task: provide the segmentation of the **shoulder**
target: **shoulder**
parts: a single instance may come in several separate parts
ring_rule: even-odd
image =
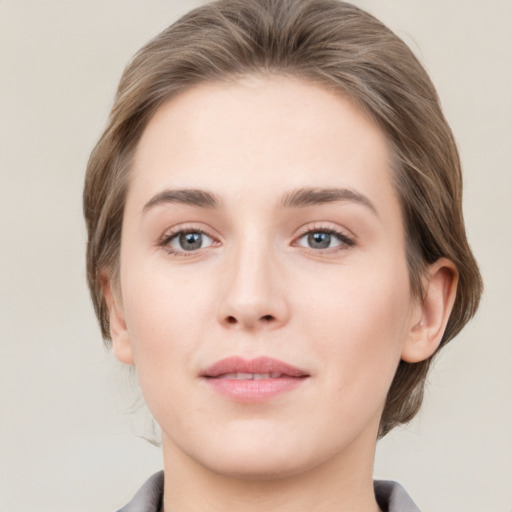
[[[164,484],[164,475],[162,470],[149,478],[139,490],[128,504],[121,508],[118,512],[158,512],[161,510]]]
[[[374,488],[377,501],[381,509],[386,512],[420,512],[419,508],[418,508],[402,486],[396,482],[383,480],[374,480]]]

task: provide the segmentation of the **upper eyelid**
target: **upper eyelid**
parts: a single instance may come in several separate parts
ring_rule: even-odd
[[[299,238],[309,233],[314,232],[327,232],[339,235],[343,237],[351,240],[355,242],[358,237],[351,231],[329,222],[315,222],[312,224],[306,224],[300,227],[295,235],[295,239]]]
[[[168,240],[172,238],[181,233],[188,232],[192,232],[201,233],[208,236],[214,240],[219,240],[218,236],[214,234],[212,229],[201,227],[194,223],[186,223],[171,227],[165,230],[159,239],[162,241]]]

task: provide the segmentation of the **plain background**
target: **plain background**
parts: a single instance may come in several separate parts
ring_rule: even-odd
[[[129,57],[146,41],[200,1],[120,0],[0,0],[0,327],[0,512],[113,511],[126,502],[148,476],[161,467],[160,451],[133,434],[144,432],[144,413],[129,414],[131,399],[129,377],[103,348],[85,284],[84,259],[85,233],[81,210],[81,190],[87,157],[103,128],[120,74]],[[374,13],[406,40],[429,70],[460,147],[465,175],[465,212],[469,237],[487,285],[479,315],[441,355],[430,378],[425,404],[420,416],[409,426],[394,432],[379,444],[375,473],[377,477],[400,480],[424,512],[512,512],[512,277],[511,266],[512,242],[512,0],[361,0],[356,3]]]

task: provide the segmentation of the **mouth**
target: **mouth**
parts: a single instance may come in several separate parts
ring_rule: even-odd
[[[213,378],[233,379],[240,380],[259,380],[272,379],[284,377],[288,376],[285,374],[275,372],[269,373],[252,373],[234,372],[232,373],[224,374]]]
[[[310,376],[306,371],[279,360],[267,357],[260,357],[250,360],[239,357],[229,357],[215,363],[204,371],[200,375],[213,390],[230,399],[243,402],[259,402],[271,399],[276,396],[299,388]]]

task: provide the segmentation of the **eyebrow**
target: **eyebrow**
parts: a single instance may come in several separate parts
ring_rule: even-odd
[[[172,203],[177,203],[199,207],[201,208],[214,209],[219,207],[220,203],[219,199],[213,194],[204,190],[194,189],[167,189],[152,197],[144,206],[142,212],[143,213],[158,205]]]
[[[280,204],[284,208],[298,208],[333,202],[345,202],[345,201],[358,203],[370,209],[374,214],[378,216],[377,209],[368,197],[360,193],[350,189],[344,188],[300,188],[287,193]]]
[[[370,209],[374,214],[378,215],[377,209],[367,196],[353,190],[345,188],[299,188],[288,193],[284,196],[281,202],[281,208],[302,208],[319,204],[335,202],[353,202],[358,203]],[[143,213],[158,205],[170,203],[177,203],[209,209],[215,209],[220,207],[221,202],[215,194],[204,190],[196,189],[166,189],[152,197],[144,206],[142,212]]]

